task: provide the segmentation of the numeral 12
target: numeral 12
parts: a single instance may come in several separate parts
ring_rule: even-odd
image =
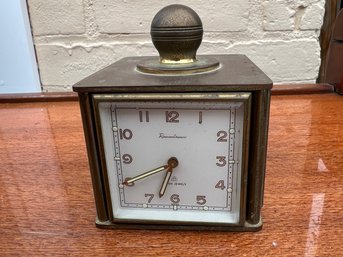
[[[178,116],[179,118],[179,113],[176,111],[167,111],[165,112],[166,114],[166,122],[171,123],[179,123]]]

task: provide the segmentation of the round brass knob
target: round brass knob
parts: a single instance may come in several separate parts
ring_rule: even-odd
[[[174,75],[199,73],[211,71],[220,67],[219,63],[215,58],[202,56],[200,57],[196,57],[196,53],[201,43],[203,34],[203,28],[201,20],[197,13],[192,9],[186,6],[178,4],[174,4],[165,7],[158,12],[153,19],[151,26],[151,35],[153,43],[160,55],[159,61],[154,58],[145,59],[141,62],[137,64],[137,70],[141,72],[153,74],[170,74]]]
[[[190,63],[196,61],[196,52],[201,44],[203,33],[203,29],[201,20],[197,13],[192,9],[184,5],[174,4],[163,8],[154,16],[151,26],[151,35],[153,43],[160,55],[160,63]]]

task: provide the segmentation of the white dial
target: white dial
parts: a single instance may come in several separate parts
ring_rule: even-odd
[[[183,96],[177,95],[164,99],[153,99],[122,101],[123,100],[99,102],[99,108],[109,187],[114,218],[118,220],[135,220],[139,221],[146,220],[162,222],[179,221],[200,223],[205,222],[235,224],[239,222],[241,207],[242,164],[244,135],[246,131],[245,120],[247,100],[251,95],[241,93],[234,96],[228,94],[220,100],[210,98],[204,94],[194,95],[185,101]]]

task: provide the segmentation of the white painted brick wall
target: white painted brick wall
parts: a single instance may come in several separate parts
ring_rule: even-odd
[[[245,54],[251,59],[277,83],[314,83],[318,73],[320,62],[320,49],[318,39],[324,13],[324,0],[220,0],[216,1],[196,0],[175,1],[167,0],[159,1],[121,0],[28,0],[29,9],[42,82],[45,91],[69,91],[74,83],[100,69],[126,56],[147,55],[158,55],[150,40],[150,24],[153,17],[160,8],[173,3],[181,3],[194,9],[201,17],[205,31],[203,42],[197,54]]]
[[[94,13],[96,17],[100,33],[146,33],[150,31],[150,25],[153,17],[161,8],[168,5],[177,3],[187,5],[196,11],[202,19],[204,25],[204,29],[210,31],[243,31],[247,29],[249,6],[249,0],[223,1],[193,0],[179,1],[175,0],[159,1],[147,1],[137,0],[123,1],[104,0],[100,1],[94,1]],[[225,13],[225,15],[218,15],[218,12]]]
[[[31,23],[33,30],[34,35],[38,36],[43,35],[57,35],[62,34],[66,35],[71,34],[81,34],[85,33],[84,15],[83,6],[83,0],[61,0],[57,1],[51,0],[41,1],[33,0],[29,0],[29,7]]]

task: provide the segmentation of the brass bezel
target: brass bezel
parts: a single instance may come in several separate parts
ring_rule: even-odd
[[[261,226],[261,221],[257,224],[252,225],[248,223],[246,217],[247,205],[249,201],[247,197],[248,178],[249,146],[251,106],[252,96],[251,92],[229,92],[227,93],[217,92],[211,93],[160,93],[124,94],[93,94],[92,97],[93,114],[95,119],[95,127],[97,139],[97,147],[99,152],[100,170],[98,176],[102,178],[103,184],[103,189],[107,213],[108,221],[104,222],[97,221],[97,224],[102,227],[117,227],[122,225],[128,227],[160,228],[201,229],[222,228],[222,230],[236,230],[240,231],[245,230],[258,230]],[[99,102],[124,101],[128,102],[133,101],[160,101],[162,100],[185,101],[240,101],[244,103],[244,128],[242,142],[243,142],[242,149],[241,194],[239,223],[233,224],[227,224],[211,222],[185,222],[163,221],[132,220],[132,222],[124,221],[113,217],[112,206],[108,178],[102,133],[99,110]]]

